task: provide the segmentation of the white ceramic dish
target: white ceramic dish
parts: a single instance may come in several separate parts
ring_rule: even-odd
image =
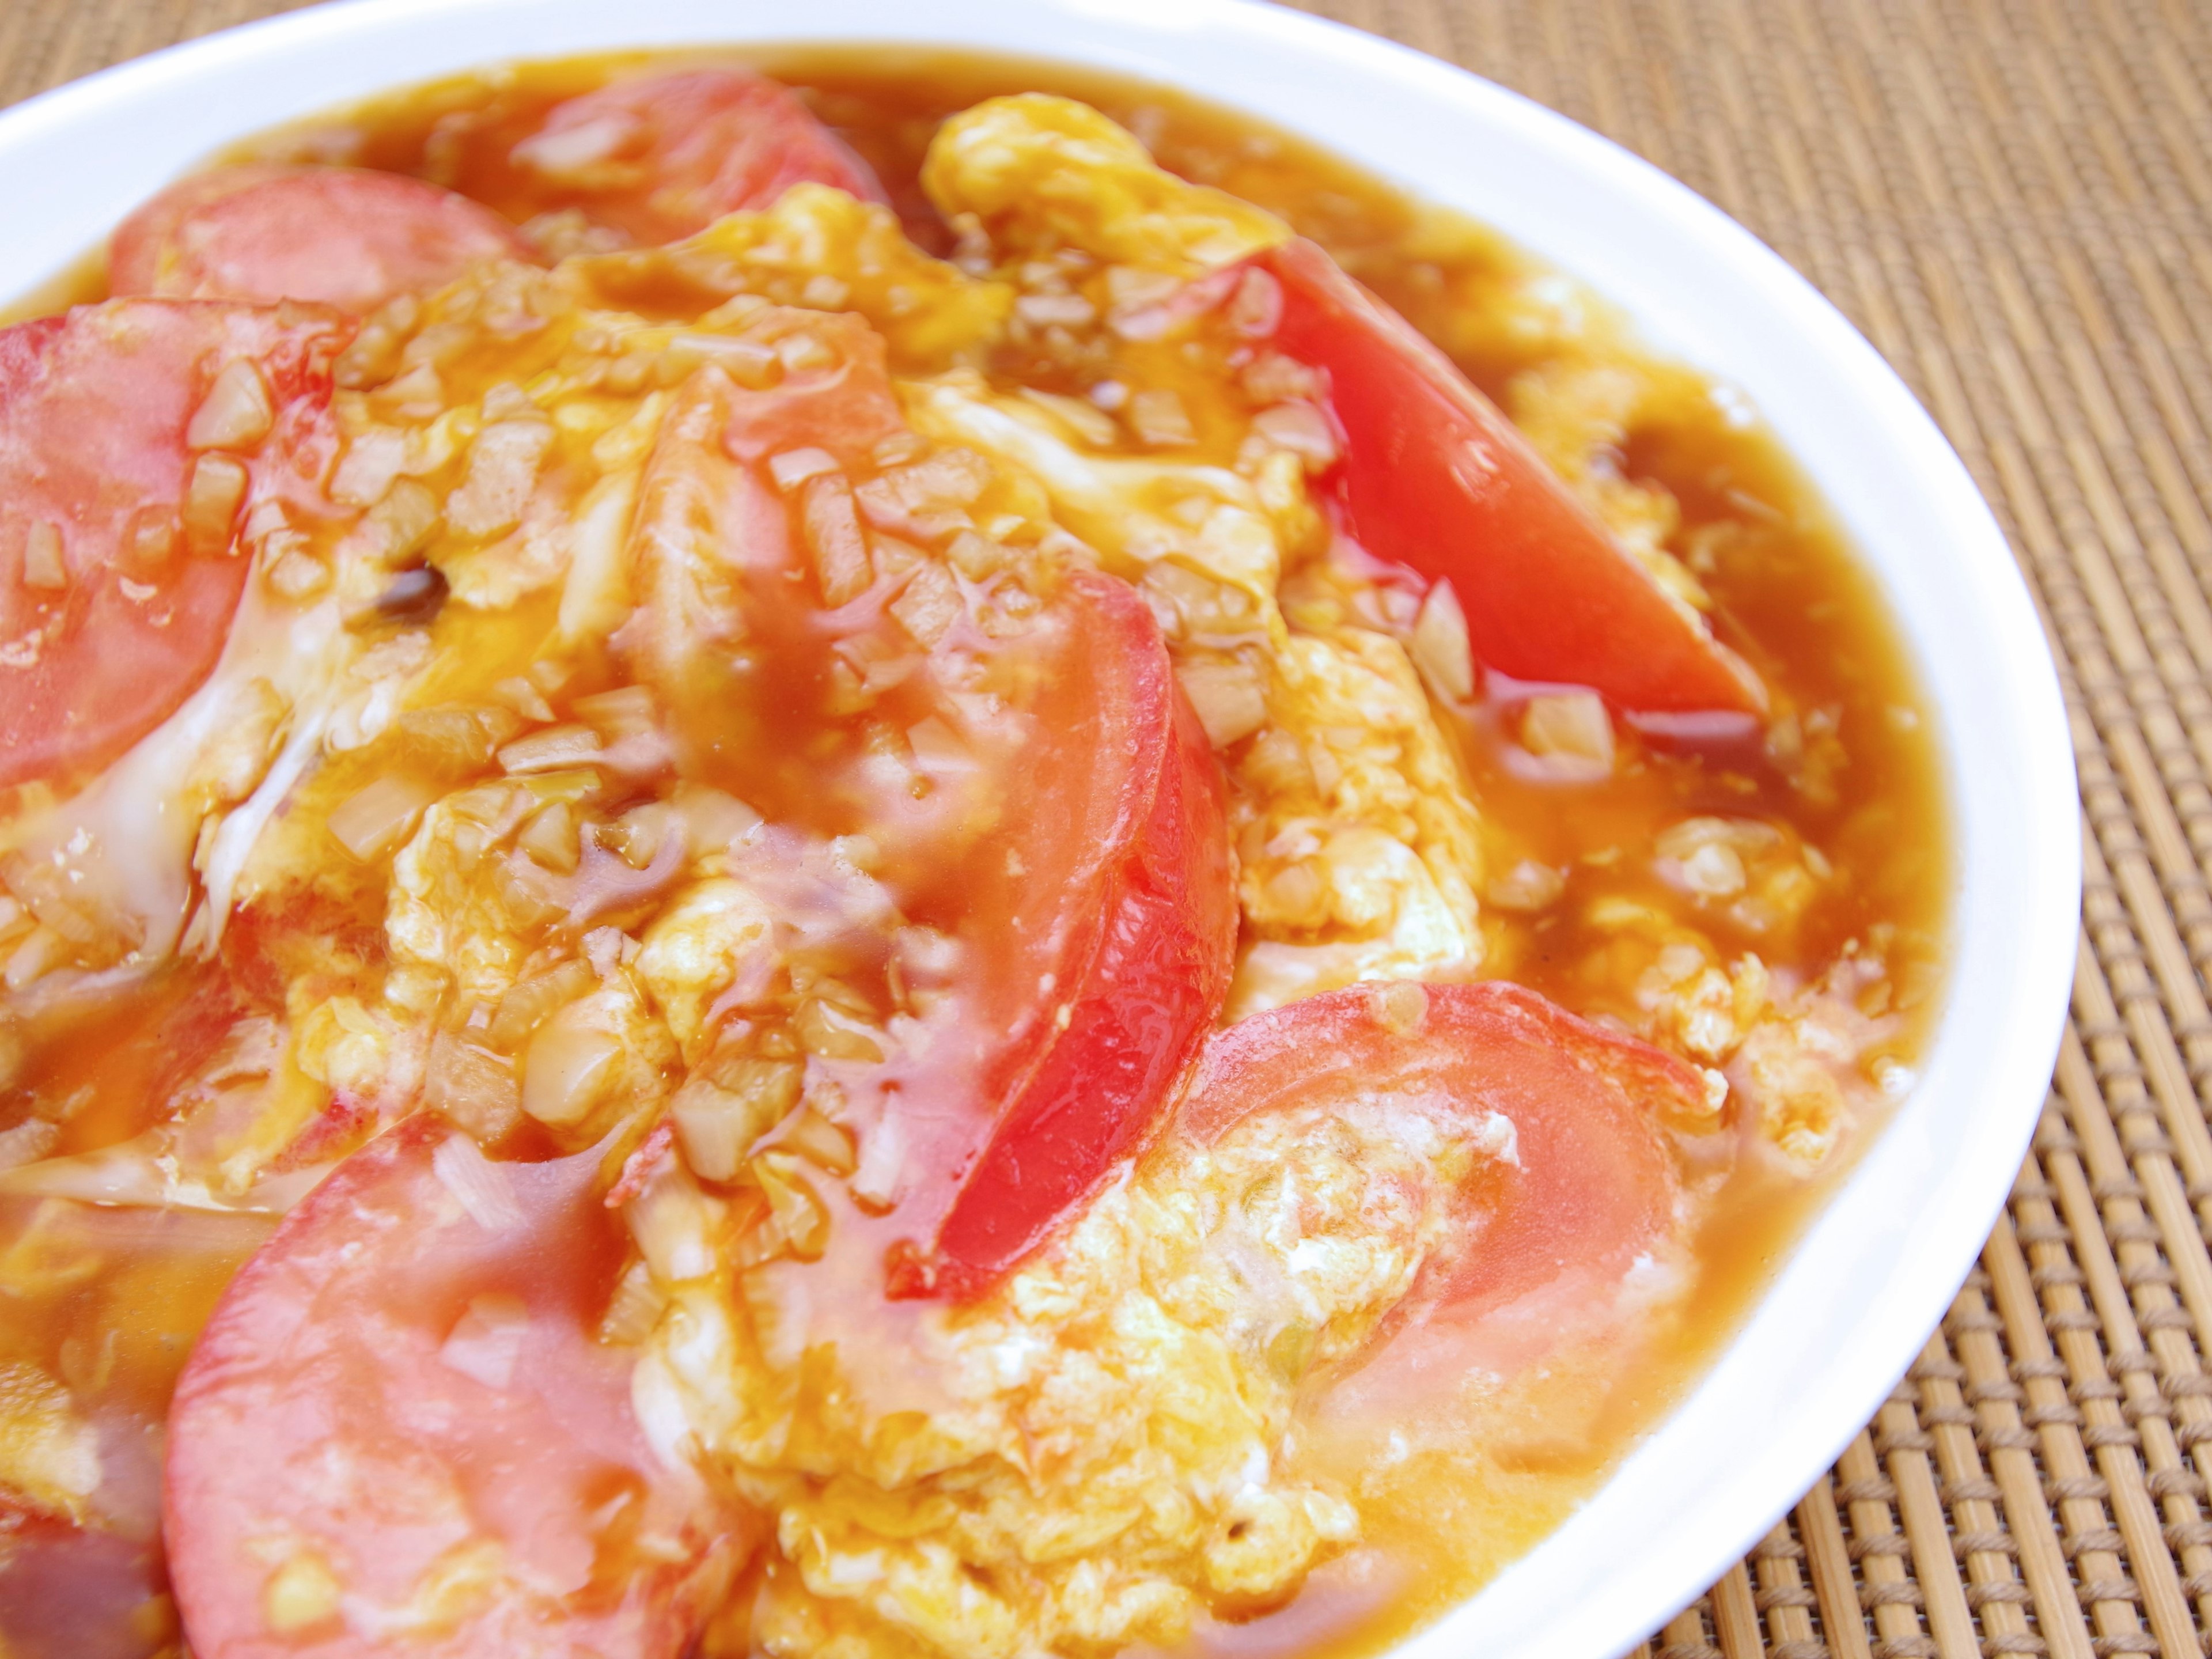
[[[2073,963],[2079,884],[2077,810],[2069,737],[2045,642],[1999,530],[1939,431],[1869,345],[1784,262],[1707,204],[1609,143],[1504,90],[1390,44],[1268,5],[1224,0],[352,0],[216,36],[103,73],[0,115],[0,296],[21,294],[68,268],[132,205],[202,155],[253,131],[389,87],[501,59],[630,46],[788,40],[912,42],[1065,59],[1178,86],[1299,132],[1434,201],[1465,210],[1601,292],[1634,319],[1650,343],[1741,391],[1808,472],[1877,574],[1916,653],[1947,748],[1959,872],[1948,1003],[1916,1089],[1810,1231],[1704,1382],[1571,1521],[1476,1597],[1405,1644],[1400,1659],[1609,1659],[1638,1640],[1724,1570],[1825,1468],[1909,1363],[1972,1261],[2013,1177],[2045,1093]]]

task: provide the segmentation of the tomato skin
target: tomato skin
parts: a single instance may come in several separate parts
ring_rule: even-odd
[[[225,547],[192,549],[179,535],[150,558],[133,539],[136,526],[178,520],[195,463],[185,439],[194,412],[221,368],[240,357],[258,365],[276,415],[272,431],[245,460],[251,480],[240,514],[270,498],[313,513],[337,439],[328,415],[331,361],[350,337],[353,325],[332,312],[156,300],[119,300],[0,331],[0,787],[104,766],[173,712],[208,674],[219,657],[252,562]],[[58,590],[27,582],[34,536],[58,548],[67,579]]]
[[[1452,585],[1466,617],[1473,652],[1482,663],[1518,680],[1589,685],[1626,713],[1764,712],[1765,694],[1752,670],[1678,607],[1573,496],[1502,413],[1430,342],[1343,271],[1315,244],[1300,239],[1255,257],[1279,281],[1284,298],[1273,341],[1283,353],[1327,373],[1329,404],[1346,437],[1344,457],[1324,480],[1348,532],[1370,553]]]
[[[1095,872],[1079,872],[1053,907],[1084,927],[1068,941],[1054,980],[1066,988],[1038,1011],[1024,1074],[1006,1086],[996,1127],[938,1231],[938,1288],[961,1298],[977,1295],[1039,1243],[1059,1219],[1091,1195],[1112,1167],[1148,1139],[1227,995],[1238,922],[1221,775],[1195,714],[1175,682],[1156,623],[1127,586],[1096,573],[1079,573],[1070,582],[1109,642],[1100,651],[1093,682],[1106,700],[1124,705],[1102,724],[1134,763],[1125,784],[1125,814]],[[1066,746],[1075,765],[1090,771],[1108,756],[1077,738]],[[1008,944],[1014,948],[1036,923],[1018,916]],[[1064,811],[1062,802],[1041,791],[1045,811]],[[921,1289],[894,1276],[894,1295]]]
[[[1432,1316],[1474,1325],[1562,1285],[1614,1288],[1640,1258],[1676,1232],[1682,1182],[1674,1134],[1686,1126],[1715,1128],[1699,1073],[1672,1056],[1579,1019],[1531,990],[1502,981],[1420,986],[1414,1021],[1391,1003],[1411,987],[1356,986],[1303,1000],[1238,1022],[1208,1043],[1173,1132],[1206,1143],[1254,1112],[1360,1097],[1400,1096],[1444,1101],[1474,1122],[1495,1111],[1514,1124],[1517,1163],[1484,1164],[1471,1181],[1464,1246],[1432,1269],[1425,1293]]]
[[[592,1652],[605,1659],[674,1659],[694,1634],[703,1606],[756,1538],[750,1521],[718,1508],[690,1472],[667,1469],[647,1446],[631,1409],[630,1358],[592,1334],[624,1249],[604,1203],[595,1152],[539,1164],[499,1164],[513,1215],[475,1220],[438,1173],[435,1155],[453,1131],[417,1115],[353,1155],[295,1210],[233,1283],[185,1368],[171,1412],[164,1510],[172,1577],[192,1650],[203,1659],[271,1659],[283,1654],[364,1659],[404,1649],[425,1659],[495,1659]],[[489,1546],[515,1576],[403,1638],[394,1620],[434,1562]],[[270,1628],[271,1537],[320,1559],[344,1596],[288,1634]],[[455,1358],[465,1322],[495,1304],[518,1322],[504,1382],[482,1370],[499,1345]]]
[[[249,164],[216,169],[184,180],[143,204],[115,231],[110,244],[110,288],[112,294],[272,303],[285,299],[328,304],[353,313],[367,313],[400,293],[442,286],[479,260],[538,260],[530,245],[501,217],[468,198],[415,178],[360,169]]]
[[[514,161],[554,184],[598,222],[619,229],[640,244],[660,244],[695,234],[727,213],[770,206],[791,185],[823,183],[867,201],[888,204],[888,197],[869,167],[811,113],[795,93],[772,80],[727,69],[702,69],[614,82],[556,106],[538,131],[515,146]]]

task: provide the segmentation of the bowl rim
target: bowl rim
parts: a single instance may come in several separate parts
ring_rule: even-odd
[[[1489,1583],[1391,1650],[1403,1659],[1606,1659],[1631,1647],[1731,1566],[1828,1468],[1920,1350],[1999,1214],[2045,1097],[2066,1006],[2077,938],[2081,847],[2071,740],[2049,645],[2002,533],[1956,454],[1888,363],[1806,279],[1714,205],[1614,143],[1506,88],[1375,35],[1255,0],[817,0],[804,10],[744,0],[340,0],[216,33],[106,70],[0,112],[0,197],[12,234],[0,257],[0,297],[28,293],[70,267],[139,198],[223,142],[380,90],[481,64],[634,46],[869,44],[993,51],[1146,78],[1252,113],[1430,198],[1471,212],[1619,308],[1653,347],[1747,394],[1830,504],[1885,592],[1943,731],[1954,861],[1950,985],[1919,1081],[1790,1251],[1709,1370],[1575,1514]],[[1449,172],[1436,133],[1480,138],[1487,168]],[[186,140],[151,148],[129,142],[151,131]]]

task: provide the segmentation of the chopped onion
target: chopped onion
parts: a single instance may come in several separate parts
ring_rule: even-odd
[[[313,1549],[299,1548],[288,1554],[266,1580],[262,1593],[262,1615],[269,1629],[281,1638],[289,1638],[323,1624],[338,1612],[344,1590],[325,1559]]]
[[[1105,272],[1107,291],[1111,305],[1117,309],[1161,306],[1174,296],[1184,284],[1174,275],[1134,265],[1117,264],[1109,266]]]
[[[652,801],[641,804],[623,814],[602,837],[604,844],[611,845],[634,870],[642,871],[653,866],[671,841],[675,843],[682,857],[686,826],[684,819],[673,806],[665,802]]]
[[[1519,912],[1534,912],[1547,908],[1559,898],[1565,888],[1565,878],[1559,870],[1532,860],[1523,860],[1487,884],[1483,893],[1486,902],[1499,908]]]
[[[702,1192],[687,1172],[672,1161],[663,1160],[640,1194],[624,1206],[624,1218],[641,1253],[657,1279],[666,1285],[702,1277],[714,1270],[716,1255],[714,1236],[724,1218],[725,1206]]]
[[[522,1064],[522,1106],[528,1115],[553,1127],[566,1127],[583,1122],[598,1105],[624,1053],[620,1039],[592,1019],[596,1011],[574,1002],[548,1018],[532,1036]]]
[[[826,451],[817,447],[805,447],[784,452],[773,456],[768,463],[770,474],[778,489],[787,494],[814,477],[841,471],[838,461]]]
[[[50,521],[40,520],[32,525],[26,538],[21,576],[25,585],[38,591],[56,592],[66,587],[69,578],[59,528]]]
[[[823,341],[811,333],[793,333],[777,341],[775,349],[777,359],[787,371],[795,374],[827,368],[836,362],[836,353]]]
[[[618,1280],[599,1328],[600,1340],[614,1346],[635,1346],[650,1336],[669,1300],[646,1261],[633,1262]]]
[[[1570,762],[1599,774],[1610,773],[1614,762],[1614,742],[1610,717],[1601,696],[1594,691],[1575,691],[1531,696],[1524,707],[1521,724],[1521,743],[1532,755]]]
[[[545,728],[526,734],[501,747],[495,757],[508,775],[535,774],[593,764],[604,757],[601,736],[589,726],[570,724]]]
[[[1685,819],[1662,830],[1654,842],[1654,851],[1663,859],[1686,860],[1705,846],[1717,844],[1732,846],[1746,855],[1754,857],[1779,845],[1783,836],[1774,826],[1757,820],[1706,815]]]
[[[810,1105],[789,1118],[776,1136],[775,1146],[795,1152],[834,1175],[852,1175],[856,1164],[853,1135]]]
[[[553,180],[574,179],[629,147],[637,134],[641,118],[626,110],[609,109],[583,121],[534,133],[514,146],[511,158],[520,165]]]
[[[1702,896],[1730,897],[1743,891],[1748,878],[1741,855],[1733,847],[1714,842],[1700,848],[1680,862],[1680,884]]]
[[[1280,283],[1273,274],[1255,265],[1246,268],[1224,311],[1224,318],[1237,332],[1253,339],[1272,337],[1279,328],[1284,299]]]
[[[801,1261],[817,1261],[826,1247],[830,1218],[796,1154],[771,1151],[752,1160],[751,1170],[769,1202],[774,1222],[793,1255]]]
[[[1097,308],[1089,300],[1075,294],[1026,294],[1016,299],[1014,313],[1021,321],[1033,327],[1085,327],[1097,319]]]
[[[925,772],[935,776],[958,775],[973,770],[978,763],[971,748],[944,720],[933,714],[907,728],[905,735],[917,765]]]
[[[1176,679],[1199,717],[1210,744],[1216,748],[1226,747],[1260,729],[1267,722],[1267,708],[1263,676],[1257,666],[1234,659],[1213,662],[1193,662],[1176,667]]]
[[[305,538],[292,531],[273,533],[265,544],[266,552],[275,556],[266,566],[264,581],[273,592],[286,599],[299,602],[312,599],[329,586],[330,574],[323,562],[305,550]]]
[[[472,1139],[464,1133],[450,1133],[432,1153],[433,1172],[468,1216],[487,1232],[501,1232],[519,1225],[526,1219],[510,1177],[501,1166],[486,1158]]]
[[[440,1350],[440,1359],[445,1365],[493,1389],[503,1391],[509,1387],[530,1323],[529,1308],[518,1296],[491,1291],[473,1297]]]
[[[332,811],[327,822],[331,835],[356,859],[366,863],[383,854],[410,835],[422,812],[437,798],[436,787],[421,780],[402,775],[387,775],[371,782]]]
[[[521,1116],[519,1090],[510,1061],[453,1034],[441,1032],[433,1041],[426,1066],[422,1096],[425,1107],[440,1114],[478,1140],[495,1140],[515,1127]]]
[[[428,487],[413,479],[402,478],[368,513],[363,523],[380,540],[379,556],[387,567],[397,567],[419,550],[440,520],[441,510],[436,498]]]
[[[1114,447],[1120,433],[1111,416],[1093,402],[1024,387],[1019,394],[1024,400],[1052,415],[1083,441],[1096,448],[1105,449]]]
[[[702,1179],[725,1182],[734,1176],[755,1137],[754,1121],[739,1098],[707,1079],[696,1077],[688,1080],[671,1102],[671,1115],[686,1164]]]
[[[523,1299],[496,1290],[472,1297],[438,1352],[438,1360],[491,1389],[505,1389],[515,1378],[515,1360],[522,1358],[522,1340],[531,1330],[531,1310]]]
[[[471,445],[463,483],[447,500],[447,522],[459,535],[487,539],[519,524],[534,487],[539,469],[555,436],[555,428],[543,418],[498,419],[483,428]]]
[[[270,390],[258,366],[249,359],[240,358],[228,364],[217,375],[188,425],[185,435],[187,447],[193,450],[249,450],[267,436],[274,423],[274,409]]]
[[[406,434],[398,428],[374,425],[351,436],[333,476],[330,491],[333,499],[343,505],[366,508],[382,500],[404,470],[407,447]]]
[[[802,497],[803,527],[823,602],[832,608],[843,605],[866,589],[875,574],[858,518],[851,485],[842,475],[826,474],[807,480]]]
[[[907,1134],[895,1106],[886,1111],[860,1138],[859,1161],[848,1182],[849,1190],[863,1206],[880,1212],[889,1211],[896,1201],[903,1178],[907,1146]]]
[[[720,368],[740,385],[750,390],[766,390],[775,386],[781,377],[783,366],[774,346],[756,339],[723,336],[685,333],[673,337],[670,350],[692,353],[701,361]]]
[[[1157,447],[1186,447],[1196,442],[1195,429],[1179,397],[1173,391],[1157,388],[1137,392],[1127,404],[1127,417],[1131,429],[1143,444]]]
[[[957,531],[946,549],[946,556],[954,568],[970,580],[982,582],[1007,567],[1017,556],[1000,541],[971,530]]]
[[[915,570],[901,593],[888,608],[908,634],[927,648],[934,648],[963,615],[964,604],[956,580],[942,566],[927,562]]]
[[[677,811],[684,816],[687,843],[702,851],[726,848],[748,837],[763,822],[758,811],[733,796],[706,786],[688,783],[678,786],[672,799]]]
[[[1302,859],[1283,865],[1266,878],[1262,889],[1267,902],[1285,922],[1296,927],[1319,927],[1326,919],[1328,890],[1320,874],[1310,861]]]
[[[567,801],[556,800],[533,817],[517,839],[517,847],[544,868],[559,874],[574,873],[580,855],[580,834],[572,807]]]
[[[218,555],[230,548],[239,509],[244,501],[249,481],[245,465],[229,454],[204,453],[193,465],[181,514],[187,544],[197,553]]]
[[[501,704],[471,706],[453,705],[410,710],[401,714],[392,726],[399,747],[415,764],[447,774],[471,773],[483,767],[522,725],[520,716]]]
[[[793,1031],[807,1052],[828,1060],[851,1060],[878,1064],[884,1058],[880,1031],[818,995],[807,999],[792,1021]]]
[[[1410,981],[1395,981],[1378,985],[1368,992],[1369,1008],[1374,1021],[1395,1036],[1407,1036],[1419,1031],[1425,1023],[1429,1005],[1428,993],[1421,984]]]
[[[553,710],[542,694],[527,678],[518,675],[501,680],[492,686],[492,695],[527,720],[542,724],[552,724],[556,717]]]
[[[181,529],[178,516],[173,510],[149,505],[134,513],[125,539],[131,563],[141,571],[157,569],[167,564],[174,551]],[[141,594],[133,594],[133,584],[125,579],[122,586],[127,597],[150,597],[150,589]]]
[[[495,1048],[509,1053],[519,1048],[542,1022],[554,1012],[590,994],[598,985],[597,976],[587,963],[574,958],[514,984],[501,999],[485,1036]]]
[[[1272,445],[1297,455],[1309,471],[1322,472],[1334,464],[1341,453],[1338,437],[1326,414],[1312,404],[1290,401],[1263,410],[1253,418],[1253,430]]]
[[[1473,697],[1474,690],[1474,661],[1465,617],[1451,583],[1447,579],[1433,584],[1420,605],[1409,643],[1409,653],[1438,694],[1451,702],[1465,702]]]
[[[653,730],[657,717],[652,693],[647,687],[632,684],[575,699],[573,710],[595,728],[610,736],[622,738]]]
[[[721,1182],[733,1178],[753,1145],[788,1115],[799,1100],[804,1069],[795,1062],[768,1059],[748,1059],[724,1067],[715,1079],[696,1075],[686,1082],[672,1101],[672,1118],[688,1165],[702,1178]]]

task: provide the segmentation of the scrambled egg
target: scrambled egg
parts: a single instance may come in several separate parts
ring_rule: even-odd
[[[980,1304],[921,1310],[882,1359],[803,1273],[775,1263],[735,1273],[710,1237],[667,1256],[708,1271],[672,1284],[638,1382],[647,1419],[776,1515],[785,1571],[771,1577],[753,1632],[765,1651],[787,1656],[936,1654],[973,1659],[1177,1640],[1200,1608],[1249,1614],[1287,1600],[1311,1567],[1357,1539],[1358,1517],[1343,1495],[1298,1476],[1288,1442],[1299,1391],[1359,1351],[1450,1236],[1455,1194],[1477,1160],[1501,1155],[1508,1139],[1425,1114],[1418,1103],[1376,1102],[1353,1113],[1291,1112],[1237,1125],[1211,1146],[1170,1143],[1100,1198],[1066,1234]],[[682,1214],[702,1231],[714,1222],[695,1203]]]
[[[712,434],[742,392],[872,350],[894,374],[866,453],[787,434],[773,462],[827,602],[891,573],[903,649],[843,647],[830,670],[885,799],[952,786],[961,762],[949,731],[877,732],[870,712],[960,617],[1018,631],[1028,568],[1091,563],[1130,582],[1151,608],[1226,775],[1243,928],[1231,1018],[1358,980],[1473,978],[1485,964],[1485,893],[1539,909],[1558,885],[1486,869],[1481,809],[1438,714],[1473,691],[1465,630],[1449,592],[1413,597],[1340,560],[1307,486],[1336,456],[1310,373],[1241,343],[1261,294],[1216,273],[1288,234],[1270,215],[1160,172],[1132,137],[1079,105],[1030,96],[992,101],[945,125],[924,179],[975,257],[946,264],[913,249],[888,211],[810,185],[667,250],[581,255],[549,270],[497,265],[372,317],[343,363],[334,495],[352,517],[320,538],[276,515],[246,529],[257,577],[231,653],[166,761],[133,759],[105,789],[8,827],[0,943],[10,993],[118,961],[118,938],[210,958],[241,913],[338,916],[381,934],[380,961],[335,949],[180,1091],[174,1121],[139,1149],[161,1202],[240,1203],[275,1172],[340,1155],[418,1099],[489,1142],[533,1121],[562,1145],[639,1148],[623,1194],[641,1255],[607,1316],[610,1337],[644,1344],[637,1395],[649,1429],[776,1517],[778,1554],[751,1620],[770,1654],[980,1658],[1174,1642],[1201,1610],[1237,1616],[1278,1604],[1361,1529],[1347,1496],[1297,1472],[1296,1411],[1410,1294],[1474,1161],[1510,1151],[1397,1102],[1325,1121],[1293,1114],[1153,1152],[1032,1262],[975,1306],[908,1305],[846,1321],[809,1268],[896,1188],[901,1148],[838,1069],[893,1054],[957,963],[871,873],[893,848],[764,829],[752,805],[671,776],[703,647],[746,639],[744,537]],[[1755,956],[1726,965],[1704,933],[1659,912],[1617,921],[1626,975],[1652,1035],[1730,1077],[1784,1154],[1817,1161],[1848,1123],[1853,1063],[1878,1033],[1838,994],[1773,986]],[[1591,462],[1632,416],[1639,385],[1586,368],[1516,392],[1538,443],[1687,604],[1704,596],[1663,548],[1672,506]],[[1803,909],[1821,878],[1794,841],[1761,823],[1686,823],[1656,850],[1659,876],[1690,899],[1779,926]],[[0,1370],[0,1480],[66,1510],[87,1484],[82,1426],[44,1378]],[[104,924],[73,939],[48,925],[32,854],[88,877],[74,902]],[[133,787],[180,801],[191,830],[173,848],[125,837]],[[991,372],[999,350],[1047,355],[1096,388],[1078,398]],[[888,961],[887,991],[852,964]],[[118,875],[134,844],[152,875]]]
[[[992,99],[946,122],[931,147],[922,183],[946,216],[975,216],[1000,246],[1017,252],[1073,247],[1120,263],[1158,269],[1184,277],[1205,275],[1288,238],[1288,229],[1274,216],[1223,192],[1186,183],[1161,170],[1134,137],[1086,106],[1042,94]]]

